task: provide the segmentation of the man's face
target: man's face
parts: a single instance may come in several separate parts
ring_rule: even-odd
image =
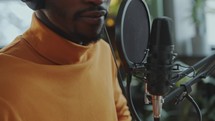
[[[73,39],[77,41],[85,41],[89,43],[90,42],[96,41],[99,37],[101,33],[107,13],[110,3],[111,0],[46,0],[46,8],[44,11],[45,15],[48,17],[49,21],[57,27],[64,31],[65,33],[69,34],[72,38]]]

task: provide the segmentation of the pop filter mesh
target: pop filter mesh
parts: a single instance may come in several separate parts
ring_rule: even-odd
[[[116,25],[116,27],[120,27],[115,30],[120,29],[119,32],[115,34],[121,34],[115,36],[119,36],[120,41],[121,45],[117,45],[117,47],[123,50],[119,52],[123,52],[123,58],[120,59],[126,59],[127,64],[130,65],[135,63],[141,63],[144,59],[146,55],[146,51],[148,44],[149,35],[150,31],[150,24],[149,15],[147,7],[143,1],[141,0],[127,0],[126,3],[120,5],[121,9],[119,11],[118,16],[120,16],[121,17],[117,23],[121,25]]]

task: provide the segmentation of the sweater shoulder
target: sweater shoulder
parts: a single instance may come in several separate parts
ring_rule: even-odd
[[[13,51],[14,53],[16,49],[14,47],[18,46],[19,45],[21,40],[21,36],[19,36],[14,39],[16,40],[14,40],[8,45],[7,45],[0,50],[0,53],[9,53],[7,54],[11,53],[12,55]]]

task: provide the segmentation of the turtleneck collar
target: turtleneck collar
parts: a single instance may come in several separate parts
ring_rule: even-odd
[[[92,43],[86,46],[83,46],[72,42],[62,37],[55,33],[42,23],[34,14],[32,18],[32,21],[31,26],[28,31],[27,31],[23,34],[23,38],[41,55],[54,63],[62,65],[63,64],[70,64],[77,63],[85,61],[90,58],[91,55],[92,57],[92,53],[86,53],[90,50],[95,49],[97,48],[92,46],[96,46],[96,43]]]

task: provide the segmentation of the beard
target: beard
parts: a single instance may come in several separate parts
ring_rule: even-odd
[[[47,19],[44,21],[43,22],[51,29],[57,34],[61,36],[69,41],[79,44],[83,45],[87,45],[91,43],[94,43],[101,39],[103,31],[105,18],[103,18],[100,20],[102,21],[95,24],[89,24],[80,17],[81,14],[86,11],[95,10],[99,9],[100,10],[105,10],[104,8],[98,7],[87,8],[83,10],[79,10],[74,12],[71,10],[71,12],[66,9],[60,8],[59,9],[58,5],[51,2],[48,7],[48,11],[49,13],[55,21],[54,22]]]
[[[103,31],[102,31],[95,36],[91,36],[91,37],[84,35],[80,33],[73,33],[69,34],[72,36],[69,38],[69,41],[73,41],[71,42],[77,41],[75,43],[83,45],[88,45],[92,43],[95,43],[101,39],[103,34]]]
[[[69,36],[67,39],[72,42],[74,42],[78,44],[84,45],[88,45],[88,44],[97,42],[99,40],[103,37],[104,29],[104,23],[102,22],[101,24],[97,25],[89,25],[91,26],[84,24],[84,22],[79,21],[77,25],[77,22],[75,25],[69,33],[66,34]]]
[[[74,23],[73,22],[73,27],[70,32],[69,34],[71,35],[74,40],[78,40],[80,42],[84,45],[87,45],[91,43],[94,43],[101,39],[104,32],[105,22],[105,20],[107,16],[108,11],[104,8],[100,6],[93,6],[91,7],[77,11],[75,13],[72,20]],[[100,18],[99,22],[91,24],[90,24],[84,20],[83,20],[81,15],[86,12],[91,11],[98,11],[100,10],[104,10],[106,11],[106,15]]]

